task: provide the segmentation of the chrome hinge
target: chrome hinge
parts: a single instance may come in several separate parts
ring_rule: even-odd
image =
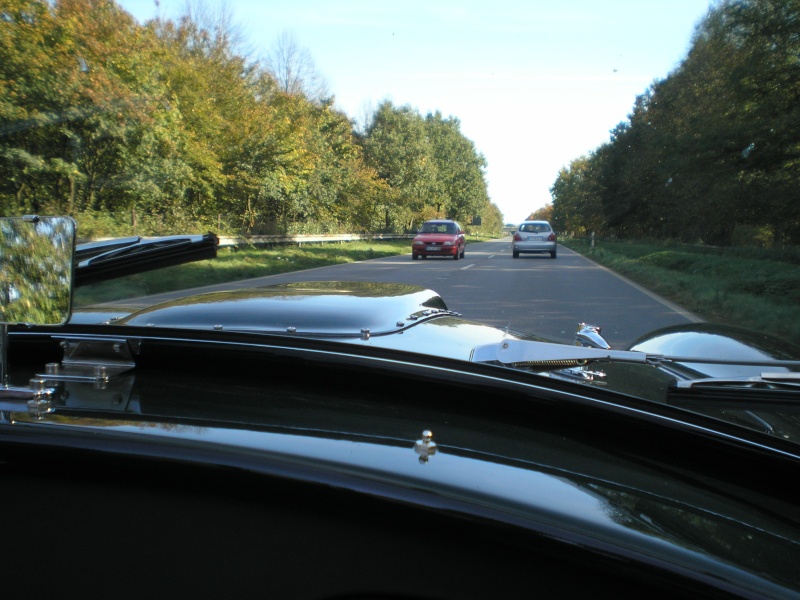
[[[40,378],[31,379],[27,388],[6,386],[0,387],[0,412],[16,412],[27,411],[33,418],[40,418],[45,414],[53,411],[53,398],[57,389],[48,386],[48,382]]]
[[[61,363],[49,363],[45,365],[45,372],[36,376],[51,382],[83,382],[103,384],[135,367],[134,354],[139,349],[140,340],[136,339],[70,336],[58,338],[65,355]]]

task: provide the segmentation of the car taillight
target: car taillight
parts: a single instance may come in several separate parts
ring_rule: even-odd
[[[515,233],[514,236],[514,241],[522,241],[522,238],[520,234],[519,233]]]
[[[556,241],[556,237],[555,233],[551,233],[547,240],[551,242]]]

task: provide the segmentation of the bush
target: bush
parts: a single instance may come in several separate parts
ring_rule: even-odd
[[[652,265],[659,268],[680,271],[691,271],[697,261],[696,257],[683,252],[671,250],[667,250],[659,252],[643,255],[640,259],[643,263]]]
[[[769,248],[773,246],[774,240],[774,233],[771,227],[766,226],[744,225],[737,225],[732,234],[731,239],[732,246],[737,247]]]

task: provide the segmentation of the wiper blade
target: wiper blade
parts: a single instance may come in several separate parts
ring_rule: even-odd
[[[699,379],[674,382],[667,390],[667,403],[688,408],[712,408],[722,410],[728,409],[743,410],[763,410],[795,413],[800,411],[800,373],[794,372],[784,373],[764,373],[759,376]]]
[[[132,247],[139,243],[144,239],[140,236],[132,236],[130,237],[109,239],[95,242],[90,242],[77,245],[75,251],[75,257],[76,263],[83,262],[93,257],[120,249]]]
[[[731,387],[751,389],[785,389],[800,392],[800,373],[794,372],[784,373],[763,373],[759,376],[754,376],[719,378],[710,378],[682,381],[676,382],[676,387],[684,389],[714,387]]]
[[[219,238],[213,233],[198,235],[171,236],[155,238],[132,237],[78,245],[75,254],[75,285],[78,286],[161,268],[216,257]]]

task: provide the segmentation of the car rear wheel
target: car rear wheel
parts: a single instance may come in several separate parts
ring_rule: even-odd
[[[555,251],[551,251],[550,254],[551,259],[555,259],[557,255],[557,252]]]
[[[515,251],[513,251],[513,258],[515,258],[515,259],[519,257],[519,252]]]
[[[412,258],[413,260],[417,260],[419,257],[419,255],[417,254],[412,254]]]
[[[459,251],[457,247],[456,252],[453,257],[454,259],[455,260],[459,260],[459,254],[460,256]]]

